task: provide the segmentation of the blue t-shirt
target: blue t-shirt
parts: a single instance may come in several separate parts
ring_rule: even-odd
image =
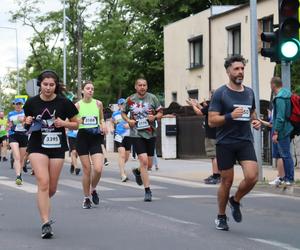
[[[236,119],[231,121],[226,121],[225,124],[217,128],[216,141],[217,144],[228,144],[235,143],[243,141],[248,141],[253,142],[253,136],[251,130],[251,124],[250,124],[252,112],[255,110],[255,99],[253,90],[251,88],[244,86],[244,90],[241,92],[232,90],[225,85],[223,85],[215,91],[213,96],[209,107],[209,111],[218,112],[222,115],[232,112],[235,108],[240,107],[244,108],[244,113],[242,117]]]
[[[78,130],[67,130],[67,137],[76,138],[77,138]]]
[[[9,135],[11,135],[17,132],[18,133],[26,133],[26,130],[23,125],[22,122],[25,116],[24,112],[22,109],[20,112],[16,111],[12,111],[8,113],[8,120],[12,125],[9,131]]]
[[[115,129],[115,133],[122,136],[129,136],[130,132],[130,129],[125,127],[127,123],[127,122],[123,120],[122,116],[122,112],[119,110],[117,111],[115,111],[112,115],[112,119],[113,121],[116,125]]]

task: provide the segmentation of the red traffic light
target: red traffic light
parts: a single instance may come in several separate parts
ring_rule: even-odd
[[[291,17],[297,15],[298,13],[299,4],[299,0],[283,0],[279,6],[280,10],[279,10],[283,16],[287,17]]]

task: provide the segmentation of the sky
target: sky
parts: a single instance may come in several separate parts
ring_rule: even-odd
[[[9,22],[10,16],[9,11],[17,10],[17,6],[14,0],[1,0],[0,16],[0,76],[0,80],[7,74],[9,70],[15,70],[17,67],[17,60],[16,53],[17,55],[16,36],[16,31],[17,29],[18,43],[19,69],[23,66],[26,59],[29,54],[30,54],[29,37],[31,37],[33,33],[29,27],[22,26],[22,23],[13,23]],[[42,9],[49,11],[53,10],[62,9],[62,5],[59,0],[45,0]],[[10,27],[15,29],[1,28],[2,27]]]

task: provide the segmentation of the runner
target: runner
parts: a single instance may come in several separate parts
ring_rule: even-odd
[[[76,149],[76,146],[78,130],[67,130],[67,135],[69,147],[69,149],[71,156],[71,160],[70,173],[72,174],[75,172],[76,175],[79,175],[80,171],[80,166],[79,168],[77,160],[78,156]]]
[[[122,112],[126,100],[124,98],[120,98],[117,103],[118,105],[118,110],[113,113],[112,116],[112,122],[114,123],[115,127],[115,134],[114,139],[118,150],[119,158],[119,166],[121,178],[121,182],[125,182],[129,179],[128,178],[125,171],[125,165],[129,158],[131,146],[131,143],[129,135],[130,135],[130,131],[128,123],[123,120],[122,116]]]
[[[26,129],[24,127],[24,120],[25,116],[22,107],[24,103],[23,99],[19,98],[16,98],[13,103],[15,110],[8,113],[8,117],[9,127],[10,127],[9,134],[9,144],[12,151],[12,155],[14,160],[14,164],[13,165],[15,170],[16,176],[16,185],[22,185],[22,170],[24,162],[24,157],[25,157],[28,140],[28,137],[26,133]]]
[[[103,156],[101,144],[103,143],[103,133],[106,133],[106,128],[103,115],[103,107],[102,102],[93,98],[94,90],[94,86],[91,81],[87,81],[83,86],[82,91],[83,95],[83,99],[76,103],[76,106],[79,111],[79,115],[81,120],[77,137],[77,146],[76,148],[82,164],[83,176],[82,181],[84,197],[82,207],[85,209],[90,209],[91,207],[90,195],[92,196],[92,200],[95,205],[99,205],[99,197],[96,188],[100,180],[103,167]],[[90,166],[92,161],[93,168]]]
[[[2,111],[0,111],[0,150],[1,152],[0,157],[0,161],[2,160],[3,162],[7,161],[7,128],[8,122],[4,115],[4,112]]]
[[[132,137],[132,141],[139,159],[140,167],[132,170],[135,176],[137,184],[140,185],[144,184],[145,193],[144,201],[148,202],[152,201],[152,194],[150,188],[150,182],[148,172],[148,167],[152,168],[152,158],[154,154],[156,133],[154,122],[156,119],[160,119],[163,115],[161,106],[156,96],[147,92],[148,87],[147,82],[145,79],[140,78],[136,80],[135,85],[136,93],[128,97],[125,104],[125,107],[122,114],[123,119],[128,123],[131,128],[130,136]],[[126,115],[129,111],[129,117]]]
[[[218,201],[219,211],[216,221],[216,228],[219,230],[229,230],[226,213],[226,207],[228,200],[233,217],[236,222],[242,222],[242,215],[240,209],[240,201],[247,193],[251,191],[257,181],[258,173],[258,167],[253,142],[253,136],[251,130],[251,123],[254,129],[259,129],[261,124],[256,118],[255,109],[255,97],[252,89],[242,84],[244,76],[245,59],[241,56],[233,56],[225,60],[224,65],[229,79],[229,83],[217,89],[214,94],[211,101],[209,111],[209,125],[212,127],[217,127],[216,148],[216,155],[219,169],[221,173],[221,183],[218,192]],[[234,196],[229,197],[234,175],[234,165],[237,160],[242,167],[244,176],[244,180],[240,183]]]
[[[65,131],[65,128],[74,129],[78,129],[78,121],[76,116],[78,112],[74,104],[60,94],[59,76],[53,70],[45,70],[38,77],[37,85],[40,87],[40,94],[29,99],[26,103],[24,107],[26,118],[26,124],[31,134],[29,141],[28,148],[29,159],[35,174],[38,188],[37,195],[37,201],[42,223],[42,238],[51,238],[53,234],[51,225],[53,221],[49,220],[50,214],[50,198],[53,197],[57,189],[58,180],[64,163],[65,153],[68,149]]]

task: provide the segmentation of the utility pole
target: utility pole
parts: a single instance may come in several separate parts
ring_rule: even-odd
[[[78,69],[77,86],[77,98],[80,99],[81,99],[81,92],[82,74],[82,33],[83,35],[82,28],[82,22],[80,14],[78,15],[77,32],[77,40],[78,58]]]
[[[63,2],[63,84],[67,85],[66,72],[66,7],[65,0]]]
[[[260,103],[259,86],[258,69],[257,36],[257,29],[258,31],[257,22],[257,0],[250,0],[250,15],[251,43],[251,70],[252,88],[254,92],[257,118],[260,118]],[[257,161],[259,169],[259,175],[258,177],[259,181],[263,181],[262,159],[261,146],[262,148],[261,131],[259,130],[254,130],[253,135],[254,133],[254,144],[256,152]]]

